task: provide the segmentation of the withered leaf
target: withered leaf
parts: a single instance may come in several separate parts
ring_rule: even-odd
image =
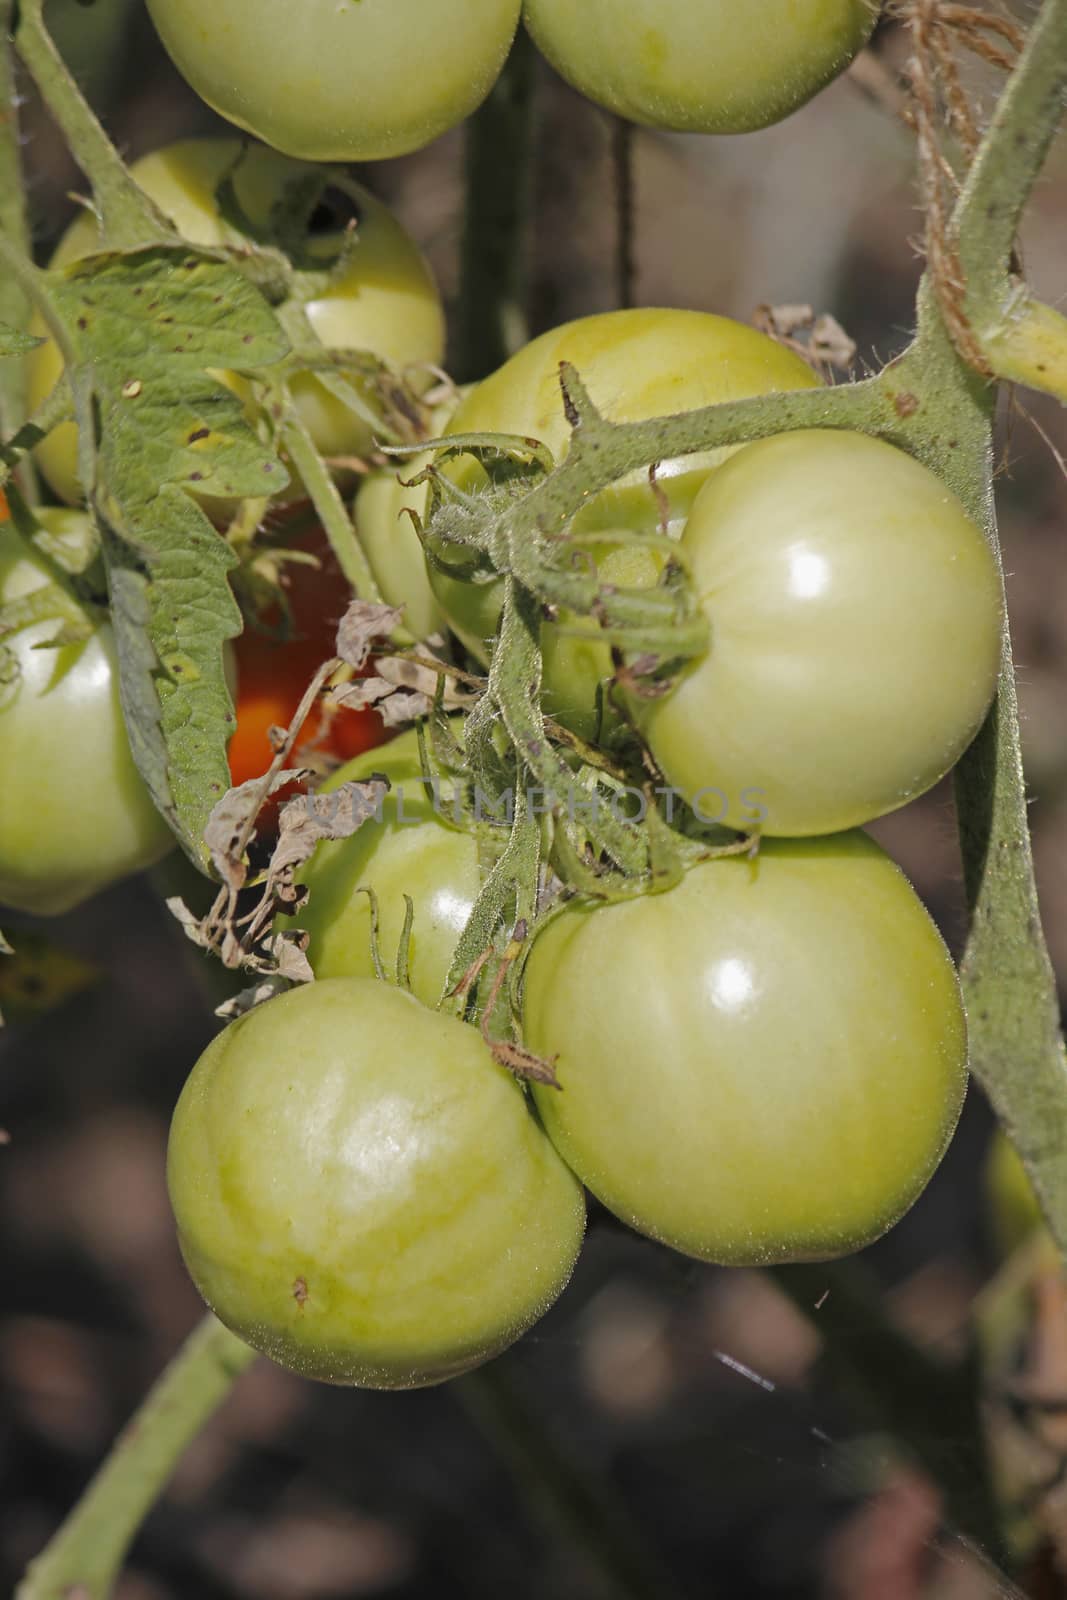
[[[254,818],[259,805],[264,797],[261,793],[263,778],[255,778],[228,790],[212,809],[204,835],[213,863],[221,878],[231,889],[238,890],[243,887],[247,874],[247,865],[242,859],[243,851],[238,848],[239,842]],[[303,780],[311,775],[307,769],[284,769],[273,776],[267,792],[269,796],[290,783]]]
[[[388,780],[375,779],[367,782],[345,782],[331,792],[301,796],[289,802],[282,808],[279,819],[279,837],[268,869],[268,886],[272,888],[283,878],[292,879],[292,874],[308,860],[320,840],[345,838],[355,833],[364,822],[380,814],[382,802],[389,787]]]
[[[357,669],[364,665],[376,640],[387,638],[403,619],[403,608],[396,608],[356,599],[350,604],[339,624],[336,642],[337,653],[343,661]]]

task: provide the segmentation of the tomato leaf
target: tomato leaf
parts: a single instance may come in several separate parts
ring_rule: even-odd
[[[26,333],[5,323],[0,322],[0,358],[24,355],[43,342],[41,338]]]
[[[240,615],[227,581],[234,554],[191,494],[229,498],[269,495],[285,485],[286,471],[252,431],[239,397],[220,384],[210,368],[251,373],[284,357],[288,345],[265,299],[228,262],[178,249],[154,248],[137,252],[93,256],[48,277],[54,304],[66,328],[72,356],[68,369],[79,431],[79,469],[99,515],[119,657],[122,700],[135,760],[157,803],[193,859],[205,867],[210,857],[202,835],[212,807],[230,785],[225,748],[235,720],[224,671],[224,646],[240,629]]]

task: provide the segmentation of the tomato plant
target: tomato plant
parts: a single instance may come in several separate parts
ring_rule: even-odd
[[[217,1036],[193,1070],[175,1111],[168,1154],[168,1182],[185,1260],[201,1292],[223,1322],[271,1358],[309,1377],[370,1387],[405,1388],[441,1381],[486,1360],[510,1343],[548,1308],[566,1283],[580,1247],[585,1219],[582,1192],[532,1116],[520,1087],[497,1065],[476,1029],[423,1007],[413,996],[372,978],[318,982],[259,1007]]]
[[[338,6],[331,0],[311,0],[297,12],[280,0],[228,0],[150,0],[149,10],[164,45],[193,88],[215,111],[286,154],[321,161],[354,161],[396,156],[418,149],[464,119],[483,100],[500,72],[516,29],[521,0],[366,0]]]
[[[417,640],[445,630],[446,620],[433,592],[419,535],[409,510],[421,521],[426,517],[429,499],[429,485],[410,482],[431,462],[430,453],[405,458],[365,475],[355,499],[354,513],[361,543],[385,603],[404,608],[405,631]],[[439,404],[430,415],[428,429],[431,437],[443,432],[456,408],[455,399]]]
[[[942,482],[914,459],[882,441],[846,432],[804,431],[750,445],[727,464],[697,497],[682,542],[711,632],[710,649],[683,676],[675,692],[649,703],[645,717],[646,737],[665,776],[710,819],[741,827],[755,820],[765,834],[803,835],[847,828],[895,809],[930,787],[954,764],[981,724],[997,684],[1002,620],[1001,586],[995,560],[981,532]]]
[[[388,777],[391,787],[381,807],[381,820],[368,821],[349,839],[322,841],[300,876],[310,893],[309,902],[294,921],[310,935],[307,955],[318,978],[373,975],[371,899],[362,889],[372,890],[377,904],[379,952],[387,970],[394,970],[403,934],[406,895],[412,900],[413,912],[408,968],[413,993],[428,1006],[439,1000],[459,936],[469,917],[481,884],[475,833],[455,824],[446,781],[438,787],[439,803],[425,789],[417,735],[410,730],[383,748],[358,757],[331,775],[320,792],[329,793],[345,781],[365,781],[378,772]]]
[[[655,309],[612,312],[580,319],[536,338],[476,388],[459,406],[448,429],[451,434],[493,432],[538,438],[558,457],[566,454],[570,434],[559,386],[559,362],[568,361],[577,369],[594,402],[614,421],[631,421],[763,393],[814,387],[818,380],[803,360],[762,334],[728,319],[700,312]],[[649,549],[610,541],[612,530],[654,533],[661,524],[675,537],[680,534],[693,499],[705,478],[730,452],[712,450],[658,463],[654,490],[646,471],[630,473],[589,501],[573,524],[598,559],[606,582],[652,585],[662,563]],[[548,628],[543,635],[545,708],[586,736],[596,730],[596,685],[611,675],[610,653],[604,643],[580,641]],[[451,627],[471,653],[485,662],[500,616],[502,584],[466,582],[431,562],[429,581]],[[448,466],[449,474],[465,488],[484,480],[483,469],[468,457]]]
[[[343,273],[305,306],[312,328],[328,349],[372,352],[398,370],[439,361],[443,351],[443,313],[434,280],[418,248],[396,218],[362,186],[339,170],[329,175],[329,184],[308,220],[302,246],[305,267],[325,269],[338,257],[347,225],[356,225],[358,242]],[[140,186],[191,243],[205,247],[247,244],[247,237],[219,210],[218,189],[229,175],[247,223],[267,242],[277,242],[279,223],[274,211],[292,185],[322,180],[322,170],[235,139],[182,140],[140,158],[130,169]],[[373,430],[309,372],[295,375],[290,386],[298,409],[320,452],[328,456],[358,455],[370,449]],[[64,422],[39,445],[36,457],[55,494],[72,504],[84,498],[77,474],[76,425]],[[53,266],[65,266],[100,249],[100,232],[92,213],[83,210],[65,233],[53,257]],[[40,405],[61,375],[62,362],[54,341],[48,340],[29,359],[30,404]],[[243,381],[227,374],[225,381],[245,393]]]
[[[920,1194],[948,1143],[962,1104],[966,1078],[966,1032],[956,973],[935,927],[896,865],[864,834],[849,833],[811,841],[767,841],[755,860],[734,856],[696,866],[670,891],[605,907],[576,903],[561,912],[536,939],[525,975],[525,1037],[532,1048],[556,1061],[562,1092],[534,1089],[549,1137],[593,1193],[626,1223],[692,1256],[729,1264],[827,1258],[860,1248],[890,1227]]]
[[[235,785],[264,774],[273,757],[270,728],[287,729],[315,672],[335,654],[336,630],[352,594],[323,532],[317,529],[295,541],[296,554],[310,559],[287,561],[281,575],[288,607],[283,638],[279,633],[284,621],[276,606],[260,619],[248,621],[234,648],[237,682],[236,727],[228,749],[231,777]],[[345,761],[379,743],[384,735],[381,719],[375,711],[337,708],[325,713],[321,705],[313,708],[303,726],[293,753],[296,764],[316,753]]]
[[[93,620],[64,592],[53,613],[0,636],[0,834],[0,903],[44,916],[66,912],[116,880],[154,864],[174,845],[173,836],[153,803],[130,753],[119,697],[116,651],[110,623]],[[6,520],[0,523],[0,609],[41,594],[57,577]],[[46,531],[58,538],[78,538],[87,520],[82,513],[41,508],[36,515]],[[53,649],[47,643],[72,623],[86,634]]]
[[[850,63],[871,33],[878,12],[873,0],[757,0],[741,16],[732,0],[621,0],[588,0],[578,7],[567,0],[524,0],[524,22],[538,45],[561,75],[592,100],[625,118],[654,127],[701,133],[743,133],[779,121],[803,105]]]

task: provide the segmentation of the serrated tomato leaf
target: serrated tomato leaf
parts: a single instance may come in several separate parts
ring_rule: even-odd
[[[0,321],[0,358],[24,355],[43,342],[39,337],[24,332]]]
[[[134,757],[158,804],[192,857],[205,868],[210,860],[202,834],[212,807],[230,785],[226,748],[235,721],[224,661],[225,643],[240,631],[240,615],[227,578],[236,558],[193,494],[229,499],[273,494],[288,481],[283,466],[250,426],[241,398],[218,380],[219,369],[249,374],[284,357],[289,346],[266,300],[228,262],[182,250],[154,248],[137,252],[94,256],[49,277],[55,306],[65,325],[72,354],[69,374],[80,438],[79,471],[91,481],[108,575],[119,660],[122,701]]]

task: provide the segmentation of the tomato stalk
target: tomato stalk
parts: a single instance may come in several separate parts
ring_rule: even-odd
[[[226,1397],[235,1381],[256,1358],[253,1351],[208,1313],[173,1360],[114,1445],[111,1452],[72,1513],[30,1567],[16,1591],[16,1600],[59,1600],[60,1596],[78,1594],[86,1600],[107,1600],[135,1532],[165,1486],[182,1454]]]
[[[95,203],[108,244],[115,248],[132,248],[155,244],[176,244],[180,242],[174,229],[133,180],[48,33],[43,16],[44,0],[20,0],[18,25],[15,34],[15,46],[74,157],[92,184]]]
[[[0,108],[4,108],[0,115],[0,229],[23,256],[30,256],[31,250],[29,226],[22,175],[19,141],[19,102],[15,60],[10,40],[16,0],[0,0]],[[26,413],[25,363],[0,360],[0,438],[8,438],[23,423]],[[13,274],[5,274],[0,277],[0,323],[21,331],[28,326],[31,304],[24,287]]]

